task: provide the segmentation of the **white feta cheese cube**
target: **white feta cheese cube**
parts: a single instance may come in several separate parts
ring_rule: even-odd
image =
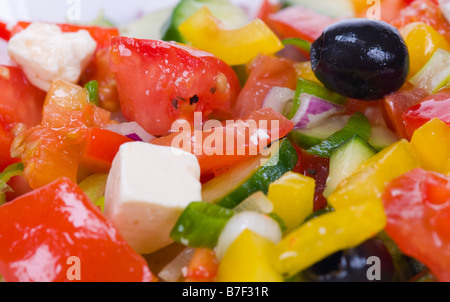
[[[72,33],[63,33],[57,25],[36,22],[31,24],[24,30],[13,36],[8,43],[8,52],[11,58],[21,66],[25,74],[31,83],[44,91],[49,91],[53,79],[60,79],[75,84],[79,81],[82,72],[88,65],[96,49],[97,44],[88,31],[82,30]]]
[[[122,145],[113,163],[107,183],[105,201],[105,216],[113,222],[121,234],[138,253],[149,254],[167,246],[173,242],[169,236],[171,231],[182,212],[191,202],[201,201],[200,167],[197,158],[193,155],[176,148],[159,146],[141,142],[133,142]]]

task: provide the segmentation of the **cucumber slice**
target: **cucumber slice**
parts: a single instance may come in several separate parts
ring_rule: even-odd
[[[181,24],[196,12],[203,7],[206,6],[210,9],[213,15],[221,21],[225,28],[230,29],[234,29],[242,27],[248,23],[248,18],[244,10],[234,5],[228,0],[181,0],[179,4],[176,6],[171,15],[164,25],[162,39],[166,41],[175,41],[183,43],[187,43],[182,36],[178,29]]]
[[[447,86],[450,82],[450,53],[442,49],[437,49],[431,58],[420,71],[409,80],[415,87],[423,88],[425,90],[430,94],[434,94],[441,88]]]
[[[301,98],[299,97],[304,93],[315,96],[326,101],[342,105],[346,103],[347,100],[348,99],[340,95],[327,89],[323,86],[317,83],[303,79],[299,78],[297,84],[295,96],[290,113],[288,114],[287,119],[293,119],[300,107]]]
[[[327,180],[326,188],[323,195],[328,198],[342,181],[353,173],[357,169],[360,164],[374,156],[378,152],[364,140],[357,136],[355,136],[335,150],[331,155],[330,160],[330,165],[329,176]]]
[[[183,212],[172,230],[170,236],[174,241],[190,247],[200,247],[213,249],[217,245],[218,239],[223,229],[231,217],[235,215],[234,211],[220,206],[201,202],[193,202]]]
[[[371,127],[369,122],[367,118],[363,113],[357,112],[351,117],[349,121],[344,128],[323,141],[318,145],[312,147],[307,150],[308,153],[319,156],[324,157],[330,157],[331,153],[342,144],[350,139],[355,135],[359,136],[361,138],[366,141],[368,141],[370,137],[371,133]]]
[[[203,197],[203,201],[213,203],[230,209],[234,208],[251,195],[256,192],[261,191],[267,195],[269,184],[276,180],[294,168],[298,160],[296,151],[288,139],[274,143],[270,149],[264,151],[270,151],[271,156],[261,156],[236,166],[219,176],[204,185],[202,193]]]
[[[138,20],[124,26],[119,29],[122,35],[135,38],[144,39],[159,40],[163,37],[162,30],[165,23],[170,16],[173,10],[173,7],[169,7],[146,15]]]
[[[374,126],[376,127],[372,127],[371,133],[371,137],[368,142],[370,145],[378,151],[380,151],[391,145],[395,143],[400,139],[396,134],[386,127],[382,126]]]
[[[320,14],[326,15],[335,18],[355,18],[355,8],[352,0],[319,0],[321,1],[313,0],[282,0],[282,3],[287,6],[300,5],[304,7],[312,10]]]
[[[340,130],[342,130],[348,122],[350,118],[347,114],[342,116],[335,116],[327,120],[322,124],[318,126],[308,129],[299,129],[291,131],[289,135],[289,139],[298,146],[303,149],[308,149],[321,143],[321,142]]]

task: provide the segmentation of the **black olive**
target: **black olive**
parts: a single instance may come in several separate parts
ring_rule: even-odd
[[[312,266],[303,272],[303,276],[307,281],[320,282],[360,282],[379,281],[386,282],[395,281],[395,266],[391,255],[381,239],[371,239],[358,246],[358,247],[338,252],[326,258]],[[368,272],[372,265],[367,263],[367,259],[373,256],[377,257],[380,261],[380,280],[370,280],[368,277]]]
[[[404,41],[396,28],[382,21],[363,19],[349,19],[340,21],[326,28],[322,34],[311,46],[311,60],[312,68],[317,78],[323,83],[325,87],[342,95],[351,98],[363,100],[376,100],[400,89],[406,81],[409,71],[409,54]]]

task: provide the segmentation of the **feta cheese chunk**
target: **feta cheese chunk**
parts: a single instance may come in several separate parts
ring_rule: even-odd
[[[82,72],[88,65],[96,49],[97,44],[88,31],[83,30],[73,33],[63,33],[57,25],[36,22],[30,25],[24,30],[12,37],[8,44],[8,52],[11,58],[21,66],[25,74],[31,83],[37,87],[45,91],[49,91],[51,84],[54,79],[60,79],[75,84],[78,82]]]
[[[121,146],[119,151],[115,158],[108,178],[105,199],[105,215],[118,229],[121,234],[138,253],[147,254],[154,252],[172,243],[169,235],[176,222],[184,209],[192,202],[201,200],[200,166],[196,156],[176,148],[159,146],[141,142],[131,142]]]

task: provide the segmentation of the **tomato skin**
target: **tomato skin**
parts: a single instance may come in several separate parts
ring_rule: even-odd
[[[434,118],[438,118],[445,123],[450,126],[450,93],[447,91],[446,91],[427,97],[418,104],[414,105],[404,112],[403,116],[403,120],[406,128],[406,131],[409,137],[413,137],[412,136],[415,130],[416,130],[426,123]]]
[[[212,250],[201,248],[195,250],[194,256],[189,264],[186,278],[185,282],[214,282],[216,278],[219,267],[219,262],[216,258],[214,250]]]
[[[5,23],[1,22],[0,23],[0,38],[6,40],[8,42],[11,36],[11,32],[7,29],[7,25]]]
[[[406,25],[415,22],[422,22],[434,28],[438,32],[446,37],[450,42],[450,24],[441,12],[439,5],[436,4],[435,1],[427,0],[415,0],[408,6],[401,11],[399,17],[391,22],[392,25],[400,29]]]
[[[133,142],[133,140],[124,136],[108,130],[99,128],[90,128],[88,131],[82,152],[81,160],[80,164],[94,172],[99,173],[107,173],[110,169],[113,161],[121,145],[128,142]]]
[[[154,140],[150,143],[158,145],[180,147],[196,155],[200,164],[202,176],[202,181],[206,181],[218,173],[236,164],[244,161],[258,154],[260,150],[272,142],[284,137],[293,129],[294,124],[282,115],[270,108],[264,108],[251,113],[245,120],[243,124],[236,123],[223,125],[210,131],[187,131],[184,133],[175,133]],[[250,138],[262,130],[268,134],[267,145],[264,146],[255,144]],[[219,144],[215,145],[209,151],[209,144],[204,142],[218,136],[223,138],[221,147]],[[181,135],[189,141],[191,146],[179,146],[178,139]],[[234,143],[231,150],[225,135],[230,132],[233,136]],[[278,129],[273,129],[279,133],[272,132],[272,122],[278,122]],[[231,127],[236,126],[237,131],[227,132],[225,126]],[[256,125],[256,129],[251,129],[251,127],[244,127],[253,123],[254,121]],[[250,154],[256,148],[256,154]],[[260,144],[265,142],[259,141]],[[239,141],[243,141],[241,145]],[[201,151],[201,154],[197,151]]]
[[[190,122],[194,121],[194,112],[203,112],[203,120],[213,115],[220,118],[227,118],[231,116],[231,111],[240,90],[240,83],[233,69],[225,63],[216,57],[203,51],[179,44],[160,41],[136,39],[124,37],[116,37],[112,39],[110,55],[111,67],[116,76],[122,110],[125,117],[138,123],[148,132],[153,135],[159,136],[167,134],[170,130],[173,122],[179,119],[184,119]]]
[[[329,173],[329,158],[320,157],[310,154],[293,144],[297,152],[298,157],[298,161],[296,166],[293,171],[300,174],[310,177],[314,179],[316,184],[315,188],[314,205],[313,211],[315,211],[326,208],[328,204],[327,199],[322,195],[326,187],[326,184]]]
[[[404,253],[422,262],[431,269],[433,274],[441,281],[446,282],[450,281],[450,234],[449,230],[450,206],[450,178],[438,173],[425,171],[421,169],[415,169],[389,183],[384,193],[383,200],[386,214],[388,219],[386,231]]]
[[[406,130],[405,125],[403,121],[403,114],[411,107],[417,104],[423,100],[428,94],[425,90],[418,88],[407,90],[402,90],[388,96],[384,100],[384,107],[389,119],[390,123],[393,127],[397,134],[402,138],[409,138],[408,132]]]
[[[309,9],[298,6],[291,6],[269,16],[267,20],[268,25],[283,39],[286,38],[299,38],[311,42],[315,41],[322,33],[325,28],[337,21],[327,16],[319,14]]]
[[[264,55],[259,55],[250,65],[248,68],[249,77],[238,98],[234,110],[234,116],[242,118],[246,117],[253,112],[262,108],[266,96],[270,90],[272,88],[276,86],[289,88],[293,90],[296,88],[297,80],[296,70],[294,66],[294,63],[288,60]]]
[[[110,282],[115,281],[128,282],[155,281],[155,277],[151,273],[144,259],[133,251],[114,227],[89,200],[77,185],[64,177],[41,189],[30,193],[0,207],[0,236],[2,244],[0,248],[0,272],[6,281],[13,282],[23,281],[60,282],[68,281],[68,270],[73,264],[67,261],[69,257],[79,257],[81,282]]]

